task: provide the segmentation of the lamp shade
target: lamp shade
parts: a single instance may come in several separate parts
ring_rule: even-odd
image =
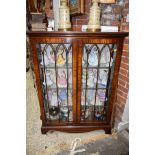
[[[115,0],[100,0],[100,3],[115,3],[117,1]]]

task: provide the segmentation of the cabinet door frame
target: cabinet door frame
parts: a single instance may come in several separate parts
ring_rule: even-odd
[[[111,122],[111,118],[113,107],[115,100],[116,90],[118,81],[118,77],[121,60],[122,51],[123,41],[124,38],[114,38],[110,37],[112,38],[84,38],[80,40],[78,40],[79,49],[78,52],[78,72],[77,76],[78,75],[77,79],[78,85],[77,90],[78,88],[78,93],[77,98],[78,96],[77,103],[77,121],[78,125],[96,125],[100,126],[108,124],[112,123]],[[117,49],[116,60],[114,68],[113,78],[111,84],[112,84],[111,93],[109,99],[109,109],[107,115],[107,120],[105,121],[100,122],[88,121],[81,121],[81,96],[82,74],[82,62],[83,48],[85,44],[117,44]]]
[[[76,123],[76,112],[77,106],[76,108],[77,98],[77,78],[76,80],[77,74],[77,60],[76,43],[76,39],[74,39],[66,37],[29,37],[29,39],[31,47],[31,51],[33,62],[33,67],[35,76],[35,80],[37,88],[37,90],[40,108],[40,118],[42,121],[42,125],[45,126],[58,126],[58,125],[62,126],[71,125],[75,125]],[[44,109],[43,97],[42,90],[42,86],[40,78],[40,73],[39,64],[38,60],[37,49],[36,45],[40,43],[42,43],[49,44],[47,43],[60,44],[72,44],[72,94],[74,95],[72,95],[73,121],[71,122],[61,122],[55,123],[46,119],[46,115]]]

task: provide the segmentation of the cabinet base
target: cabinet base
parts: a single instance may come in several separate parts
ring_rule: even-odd
[[[104,130],[106,134],[111,134],[111,126],[109,125],[104,126],[106,125],[102,126],[42,126],[41,129],[42,134],[46,134],[48,131],[55,132],[53,131],[58,131],[72,133],[78,133],[87,132],[95,130],[103,129]]]

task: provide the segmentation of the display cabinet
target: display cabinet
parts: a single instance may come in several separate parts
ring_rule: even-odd
[[[122,51],[123,41],[128,34],[127,32],[100,33],[78,32],[27,32],[27,33],[31,47],[31,52],[33,60],[34,71],[35,75],[41,115],[42,125],[41,130],[43,134],[50,130],[52,131],[77,132],[84,132],[99,129],[104,129],[107,133],[111,133],[111,118],[115,97]]]

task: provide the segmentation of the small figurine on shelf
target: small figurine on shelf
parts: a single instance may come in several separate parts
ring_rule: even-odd
[[[98,64],[98,55],[96,51],[91,51],[89,55],[88,62],[90,66],[97,66]]]
[[[109,65],[110,59],[110,51],[108,46],[106,46],[101,54],[101,56],[100,63],[106,67],[110,66]]]
[[[60,100],[62,101],[67,99],[66,89],[65,91],[65,89],[61,89],[59,95]]]
[[[54,64],[55,62],[54,54],[53,50],[50,50],[49,55],[48,53],[48,57],[50,61],[50,63]]]
[[[85,95],[84,91],[82,91],[81,98],[81,105],[85,105]],[[86,105],[88,105],[87,100],[86,101]]]
[[[64,70],[62,71],[58,74],[58,87],[62,88],[67,87],[67,85],[66,74]]]
[[[83,53],[82,61],[82,65],[85,66],[86,65],[87,55],[85,50]]]
[[[46,80],[44,79],[43,85],[46,86],[47,83],[47,86],[51,86],[53,84],[53,80],[51,78],[51,71],[50,70],[46,70],[46,76],[45,74],[46,78],[45,76]]]
[[[83,69],[82,76],[82,83],[85,84],[86,82],[86,70]]]
[[[101,109],[97,108],[95,111],[95,116],[97,120],[102,120],[102,114]]]
[[[59,108],[57,107],[52,107],[49,109],[50,119],[53,120],[58,120],[59,118]]]
[[[50,107],[54,106],[58,106],[58,102],[60,102],[58,100],[56,91],[53,91],[52,95],[52,99],[50,103]]]
[[[90,105],[94,105],[95,101],[95,90],[88,90],[87,93],[87,100],[89,104]]]
[[[68,63],[70,63],[71,65],[72,61],[72,51],[69,51],[68,56]]]
[[[89,115],[89,108],[86,108],[85,113],[85,119],[87,119]]]
[[[70,110],[69,115],[69,121],[73,121],[73,114],[72,110]]]
[[[103,105],[103,103],[100,99],[97,93],[96,98],[96,105],[99,106]]]
[[[43,65],[48,66],[46,65],[50,65],[49,64],[48,56],[45,54],[42,55],[42,60],[40,64]]]
[[[70,84],[70,88],[72,84],[72,70],[69,70],[68,81],[68,83]]]
[[[87,85],[90,87],[94,87],[97,79],[96,80],[96,75],[95,71],[91,70],[88,71],[88,76]]]
[[[60,110],[60,118],[64,121],[66,121],[68,117],[68,108],[66,107],[61,107]]]
[[[100,120],[101,119],[101,115],[99,111],[96,111],[95,115],[97,120]]]
[[[49,62],[48,57],[45,51],[45,44],[40,44],[41,51],[42,55],[41,56],[42,60],[40,64],[43,65],[47,66],[48,64],[49,66]]]
[[[106,95],[104,91],[102,90],[98,90],[98,95],[100,102],[104,103],[103,102],[105,101],[105,97]]]
[[[57,55],[57,65],[59,66],[63,66],[65,64],[66,60],[63,56],[63,52],[65,51],[59,49]]]
[[[52,90],[50,89],[46,91],[49,93],[47,95],[47,92],[45,98],[46,96],[46,100],[47,100],[47,98],[50,103],[52,99]]]
[[[100,87],[106,88],[108,75],[108,70],[100,70],[99,78],[98,83],[102,86]]]
[[[69,106],[72,106],[72,91],[70,90],[68,94],[68,102]]]

